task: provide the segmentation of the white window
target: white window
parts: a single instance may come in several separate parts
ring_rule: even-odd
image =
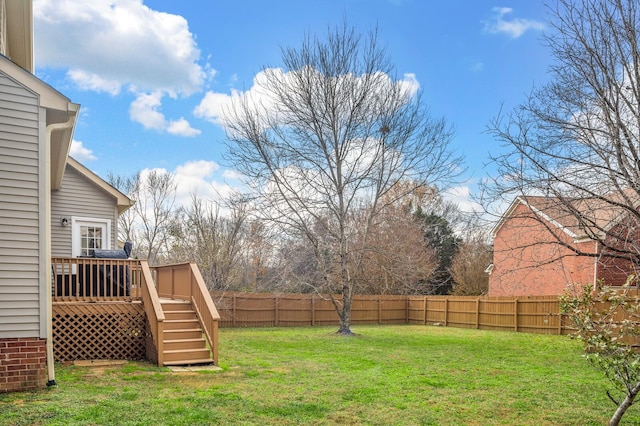
[[[72,217],[72,257],[85,256],[93,256],[95,249],[110,249],[111,220],[107,219],[102,219],[79,217]]]

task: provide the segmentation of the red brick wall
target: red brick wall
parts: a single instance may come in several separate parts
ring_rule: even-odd
[[[565,244],[578,246],[582,252],[595,252],[595,243],[591,241],[575,244],[570,236],[560,231],[554,236],[547,228],[531,215],[531,211],[525,205],[519,204],[512,213],[508,221],[503,224],[494,239],[494,267],[489,279],[489,296],[543,296],[560,295],[567,289],[577,290],[583,285],[593,283],[595,261],[594,257],[575,256],[571,250],[558,243],[558,238],[562,239]],[[558,229],[553,225],[549,224],[551,229]]]
[[[46,387],[46,340],[38,338],[5,338],[0,340],[0,392],[7,392],[40,389]]]

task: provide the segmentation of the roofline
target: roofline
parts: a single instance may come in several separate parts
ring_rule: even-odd
[[[573,232],[569,230],[558,222],[531,204],[526,202],[525,199],[525,204],[537,215],[542,217],[544,219],[558,228],[575,240],[578,238],[578,235]]]
[[[109,194],[116,198],[118,207],[118,214],[121,214],[135,204],[135,201],[131,199],[79,162],[69,155],[67,164],[72,167],[96,185]]]
[[[580,236],[571,231],[549,216],[537,208],[532,204],[528,202],[524,196],[517,196],[511,204],[507,211],[503,214],[498,222],[491,231],[492,238],[495,238],[499,229],[503,226],[507,219],[519,204],[522,204],[529,208],[534,213],[556,227],[575,240],[577,240],[586,238],[590,240],[592,239],[587,236]]]
[[[500,218],[496,225],[491,229],[490,234],[494,239],[499,230],[503,225],[512,212],[516,208],[519,203],[525,203],[521,196],[517,196],[511,203],[508,209],[503,214]]]

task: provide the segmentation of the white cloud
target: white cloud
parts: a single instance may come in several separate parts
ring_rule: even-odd
[[[526,31],[531,30],[539,31],[544,29],[545,27],[544,23],[534,20],[518,18],[509,19],[505,19],[505,16],[510,14],[513,12],[513,8],[504,7],[494,7],[492,11],[496,14],[492,19],[484,22],[484,30],[489,33],[498,34],[506,34],[513,38],[517,38],[523,35]]]
[[[105,92],[114,96],[119,94],[121,90],[121,83],[115,80],[107,80],[95,74],[91,74],[84,71],[76,69],[77,70],[70,70],[67,75],[75,84],[83,90],[88,90],[98,92]]]
[[[217,180],[217,173],[221,167],[213,161],[199,160],[187,162],[177,166],[172,172],[164,168],[147,168],[140,171],[142,181],[146,180],[150,173],[154,172],[161,175],[169,174],[173,177],[176,187],[175,198],[172,199],[174,208],[183,207],[189,207],[192,203],[192,197],[194,194],[200,199],[206,202],[219,202],[225,199],[229,199],[231,195],[237,192],[238,189]],[[150,205],[145,203],[144,205],[149,207],[146,212],[149,217],[153,217],[153,212]],[[225,214],[229,211],[223,208],[220,213]]]
[[[261,111],[262,115],[268,119],[274,119],[277,109],[276,104],[275,96],[265,88],[267,79],[277,81],[283,84],[294,84],[294,74],[302,71],[291,71],[286,73],[277,68],[261,70],[254,77],[252,86],[246,91],[231,90],[230,94],[208,91],[193,112],[196,117],[203,118],[217,125],[224,126],[225,116],[232,106],[241,102],[247,102],[250,107]],[[414,73],[405,73],[402,80],[394,81],[384,73],[375,73],[378,83],[382,88],[386,85],[398,84],[407,95],[413,96],[418,92],[420,85]],[[342,79],[350,79],[354,86],[358,84],[360,78],[349,74],[338,77]]]
[[[191,195],[195,193],[204,200],[219,200],[230,195],[233,191],[232,187],[224,183],[216,181],[215,173],[221,168],[215,161],[198,160],[184,163],[176,167],[172,173],[175,178],[175,182],[177,186],[176,197],[176,203],[179,205],[189,205],[191,201]]]
[[[198,62],[200,54],[187,22],[182,16],[155,11],[144,5],[141,0],[34,0],[33,9],[36,33],[35,46],[38,65],[71,69],[70,73],[84,73],[84,80],[93,79],[118,83],[122,86],[132,83],[145,91],[160,90],[188,94],[195,92],[201,87],[205,74]]]
[[[157,110],[161,107],[162,92],[155,92],[148,94],[140,93],[137,97],[131,104],[129,112],[131,120],[140,123],[147,129],[152,129],[162,131],[167,127],[167,124],[164,115]]]
[[[192,127],[188,121],[182,117],[177,120],[167,121],[163,113],[159,111],[162,104],[161,100],[164,95],[158,91],[148,94],[142,93],[138,94],[136,99],[132,102],[129,110],[129,114],[132,121],[137,122],[143,125],[145,129],[150,129],[162,132],[166,131],[171,134],[179,136],[191,137],[199,135],[201,131]]]
[[[459,206],[461,211],[467,213],[479,213],[483,211],[483,207],[472,199],[471,191],[468,186],[457,186],[449,189],[443,193],[443,198],[454,203]]]
[[[162,102],[166,95],[175,100],[181,96],[188,96],[202,89],[206,78],[212,78],[216,73],[208,63],[203,66],[199,65],[200,55],[194,36],[190,31],[186,19],[181,16],[152,10],[140,0],[33,0],[33,10],[36,33],[35,40],[36,62],[39,66],[66,69],[68,79],[83,90],[107,93],[114,96],[124,93],[133,93],[136,97],[130,108],[131,119],[142,124],[145,128],[168,132],[180,136],[195,136],[201,131],[193,129],[184,118],[168,121],[160,111]]]
[[[97,158],[90,149],[83,146],[83,142],[75,140],[72,140],[70,151],[70,155],[75,159],[81,162],[91,161],[92,160],[96,160]]]
[[[240,173],[234,170],[227,169],[222,173],[223,178],[231,180],[238,180],[242,179],[243,175]]]
[[[219,170],[220,166],[216,162],[212,161],[200,160],[196,160],[185,163],[176,167],[175,173],[179,175],[196,177],[199,179],[203,179],[212,175],[215,171]]]
[[[199,135],[201,131],[197,129],[191,127],[190,123],[182,117],[180,119],[173,121],[169,122],[167,128],[167,132],[176,135],[180,136],[191,137]]]

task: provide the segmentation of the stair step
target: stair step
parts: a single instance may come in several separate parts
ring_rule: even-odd
[[[208,359],[211,355],[209,349],[205,348],[203,349],[189,349],[167,350],[163,351],[164,359],[164,363],[173,362],[179,362],[194,363],[194,360]]]
[[[172,350],[195,349],[206,349],[206,343],[205,339],[201,337],[202,338],[190,338],[184,339],[164,340],[163,343],[163,347],[165,351]]]
[[[196,359],[185,361],[166,361],[162,364],[165,366],[173,366],[196,365],[212,365],[213,363],[213,359],[209,358],[205,358],[201,359]]]
[[[199,328],[199,320],[195,319],[183,319],[173,320],[165,319],[164,323],[164,327],[165,331],[167,330],[188,329],[192,329]]]
[[[177,310],[175,311],[165,311],[165,316],[166,320],[170,320],[191,319],[197,319],[196,312],[192,310]]]
[[[193,310],[191,302],[164,302],[164,304],[161,300],[161,305],[162,307],[164,312],[178,311]]]
[[[165,338],[164,340],[168,340],[191,339],[202,338],[203,333],[201,328],[187,328],[185,329],[174,329],[164,330],[164,334]]]

